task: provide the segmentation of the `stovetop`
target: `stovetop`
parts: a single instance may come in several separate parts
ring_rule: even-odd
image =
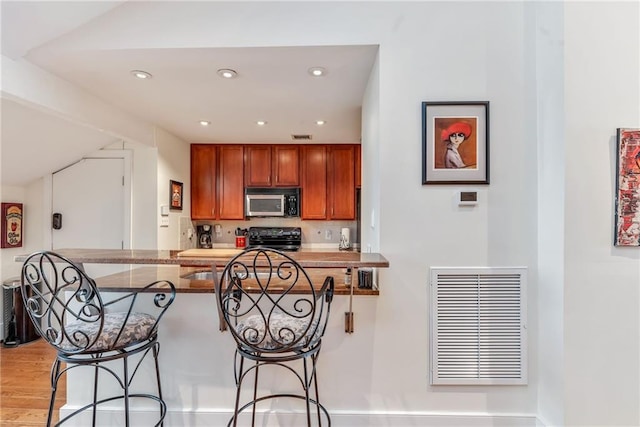
[[[301,243],[301,227],[250,227],[248,233],[248,247],[266,247],[280,250],[291,251],[296,251],[300,249]]]

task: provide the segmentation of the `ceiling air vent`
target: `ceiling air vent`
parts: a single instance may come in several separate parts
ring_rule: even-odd
[[[312,136],[307,134],[291,134],[292,140],[311,140],[312,138]]]

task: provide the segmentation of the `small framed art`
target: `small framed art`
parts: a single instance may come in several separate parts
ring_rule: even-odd
[[[22,203],[1,203],[1,208],[2,216],[0,248],[15,248],[22,247],[23,238],[22,233],[23,211],[23,207]]]
[[[617,158],[615,225],[614,246],[640,246],[640,129],[618,128],[617,133],[616,160]]]
[[[174,180],[170,180],[170,209],[181,210],[183,209],[183,183]]]
[[[422,184],[489,184],[489,101],[472,101],[470,102],[422,102]]]

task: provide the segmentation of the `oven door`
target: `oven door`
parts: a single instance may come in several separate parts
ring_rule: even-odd
[[[254,217],[258,216],[263,217],[281,217],[285,216],[285,197],[281,194],[256,194],[252,195],[246,194],[246,217]]]

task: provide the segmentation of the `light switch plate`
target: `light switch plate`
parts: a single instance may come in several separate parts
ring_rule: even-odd
[[[167,216],[162,216],[160,220],[160,226],[163,227],[168,227],[169,225],[169,217]]]

